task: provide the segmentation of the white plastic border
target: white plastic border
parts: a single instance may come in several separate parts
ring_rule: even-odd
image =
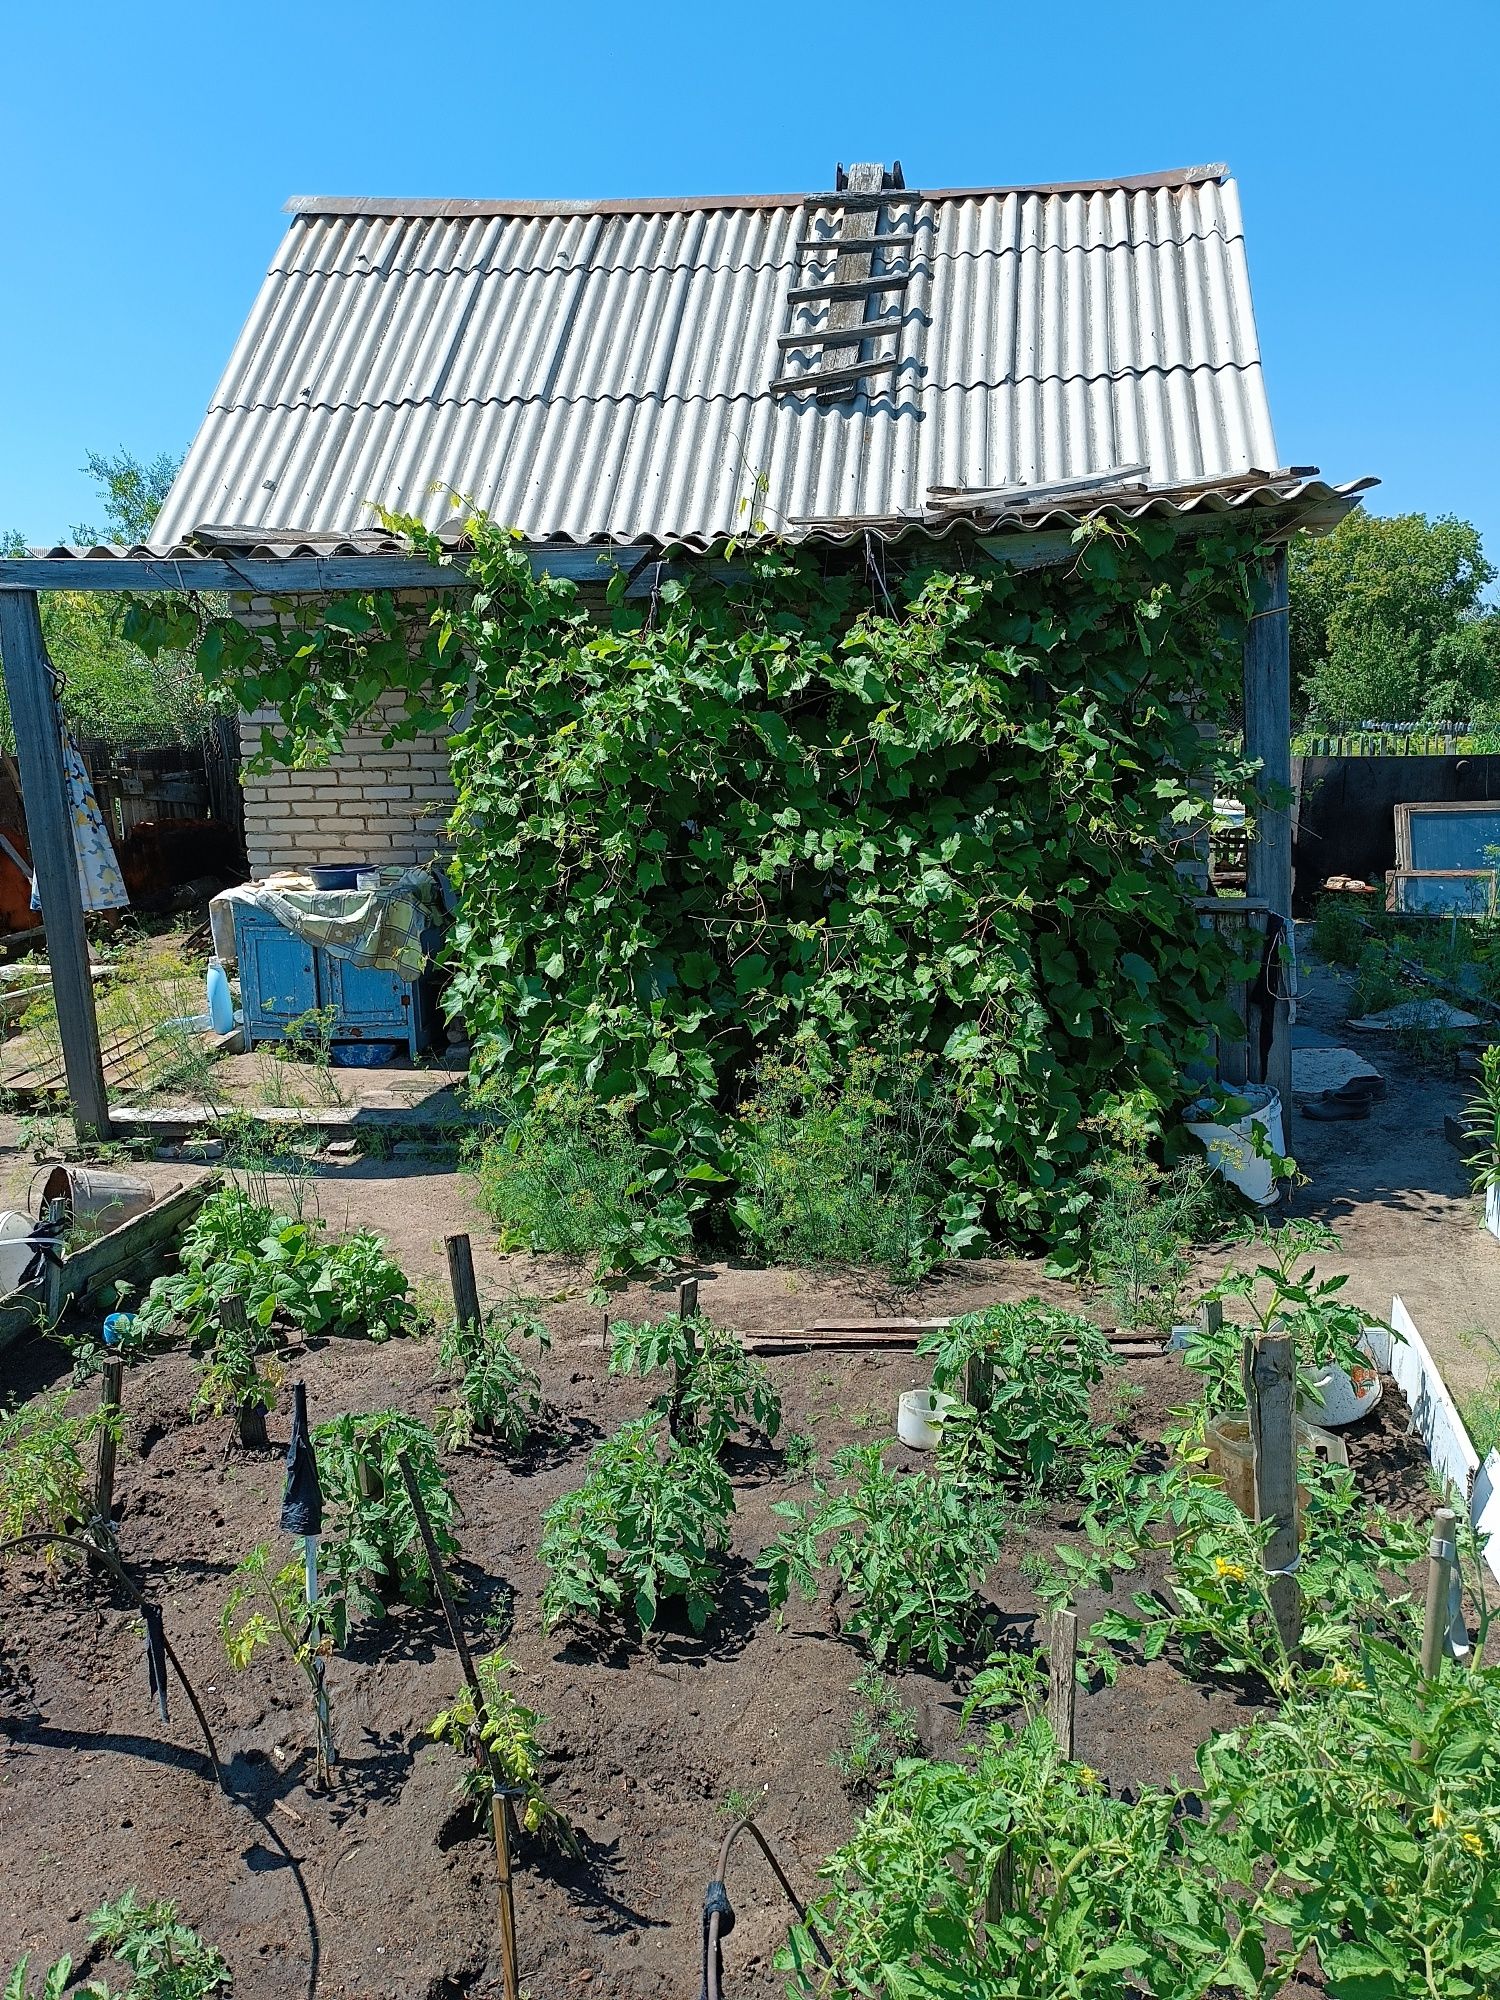
[[[1493,1575],[1500,1581],[1500,1451],[1492,1451],[1481,1465],[1457,1407],[1426,1344],[1400,1296],[1393,1297],[1389,1325],[1405,1338],[1398,1341],[1382,1328],[1369,1329],[1369,1342],[1376,1364],[1391,1376],[1410,1408],[1413,1428],[1423,1441],[1431,1463],[1441,1480],[1464,1500],[1476,1530],[1490,1537],[1483,1556]]]

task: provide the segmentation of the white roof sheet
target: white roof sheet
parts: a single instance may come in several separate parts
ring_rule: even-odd
[[[875,232],[916,240],[881,254],[872,268],[908,274],[906,289],[879,296],[869,315],[891,326],[897,365],[842,402],[773,391],[773,380],[815,369],[820,348],[782,350],[780,336],[821,326],[827,305],[788,306],[788,290],[829,275],[832,262],[798,243],[838,236],[835,195],[586,206],[305,202],[295,214],[151,538],[171,545],[205,523],[347,535],[374,525],[377,505],[445,524],[460,493],[534,540],[707,541],[756,529],[795,535],[808,523],[922,517],[931,488],[1038,486],[1142,464],[1152,487],[1205,482],[1278,466],[1257,345],[1236,186],[1212,168],[1149,182],[1066,189],[885,193]]]

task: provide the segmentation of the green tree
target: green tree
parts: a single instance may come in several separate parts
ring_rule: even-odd
[[[1304,540],[1292,548],[1290,584],[1293,680],[1302,709],[1316,720],[1332,723],[1460,720],[1500,697],[1500,615],[1482,596],[1497,573],[1484,555],[1477,528],[1454,517],[1378,516],[1355,511],[1327,537]]]
[[[72,538],[79,545],[105,541],[129,544],[145,543],[183,458],[164,453],[144,462],[123,449],[112,455],[90,451],[82,468],[94,481],[105,510],[103,530],[86,523],[73,526]]]
[[[165,652],[151,660],[123,637],[120,600],[111,593],[48,591],[41,599],[42,626],[49,656],[63,680],[62,709],[75,734],[135,747],[190,741],[203,730],[209,713],[201,678],[190,654]],[[144,463],[123,450],[113,455],[89,452],[83,469],[95,480],[103,510],[103,525],[74,524],[72,538],[85,547],[103,541],[137,544],[145,539],[181,459],[163,453]],[[25,554],[24,536],[0,533],[0,554]],[[0,736],[8,747],[12,743],[7,702],[0,690]]]

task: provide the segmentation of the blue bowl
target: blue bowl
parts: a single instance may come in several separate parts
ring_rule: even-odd
[[[332,1065],[343,1067],[377,1067],[388,1064],[396,1055],[404,1044],[391,1040],[374,1040],[370,1041],[334,1043],[330,1051]]]

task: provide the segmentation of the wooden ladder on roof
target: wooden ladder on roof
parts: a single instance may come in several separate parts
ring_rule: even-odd
[[[836,192],[809,200],[809,208],[835,211],[842,226],[838,236],[803,235],[797,242],[798,267],[787,297],[787,322],[776,343],[782,356],[794,351],[820,352],[820,366],[799,373],[778,375],[770,385],[774,394],[814,394],[821,403],[853,398],[872,375],[893,372],[901,362],[901,317],[871,317],[908,288],[918,230],[880,234],[877,230],[883,211],[893,202],[909,201],[899,160],[888,173],[879,162],[838,168]],[[828,308],[821,325],[797,327],[793,323],[809,308]],[[889,254],[902,253],[903,269],[885,269]],[[832,358],[851,347],[860,350],[856,359],[844,362]],[[866,352],[882,339],[893,342],[890,352]]]

